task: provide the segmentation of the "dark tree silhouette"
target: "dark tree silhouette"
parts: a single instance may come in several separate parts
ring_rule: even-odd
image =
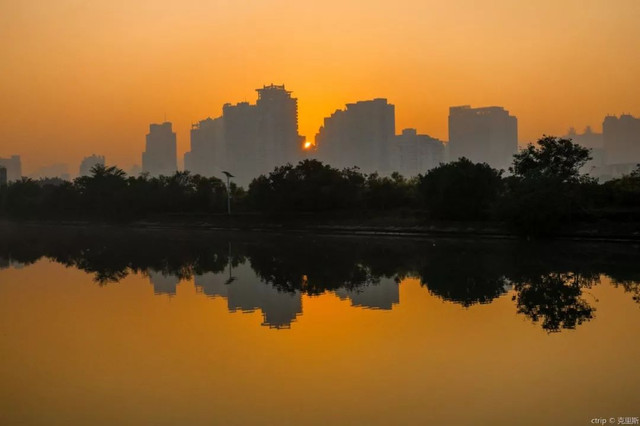
[[[570,139],[564,139],[551,136],[544,136],[534,144],[530,144],[522,151],[514,155],[513,166],[508,169],[516,177],[529,179],[546,178],[551,178],[560,182],[580,182],[585,180],[587,176],[581,175],[580,170],[591,159],[590,150],[575,143]]]
[[[590,288],[595,281],[593,277],[586,277],[576,273],[550,273],[542,275],[529,277],[515,283],[514,287],[517,293],[513,298],[516,302],[518,312],[527,316],[534,322],[540,321],[542,328],[549,332],[557,332],[563,329],[573,329],[577,326],[593,318],[595,310],[586,300],[581,297],[584,288]]]
[[[417,195],[415,191],[415,184],[416,180],[408,180],[395,171],[390,177],[381,177],[376,174],[369,175],[366,180],[365,202],[367,207],[378,209],[392,209],[400,207],[412,207],[416,205]]]
[[[614,179],[603,184],[604,190],[606,194],[606,203],[610,205],[618,206],[624,209],[636,208],[636,209],[640,208],[640,165],[638,165],[635,170],[629,174],[617,179]]]
[[[348,171],[344,173],[316,160],[305,160],[294,166],[290,164],[277,168],[267,176],[259,176],[249,185],[248,196],[250,204],[260,210],[286,212],[314,212],[348,208],[352,206],[357,199],[359,190],[358,186],[364,179],[357,180]]]
[[[471,220],[485,219],[490,216],[492,207],[501,191],[501,172],[485,164],[476,164],[464,158],[454,162],[440,165],[419,178],[418,189],[431,216],[438,219]]]
[[[514,156],[513,166],[509,169],[514,175],[507,179],[506,191],[502,199],[501,208],[502,215],[509,221],[518,233],[529,236],[543,236],[557,233],[574,218],[588,215],[587,208],[589,204],[586,195],[590,193],[592,187],[597,185],[595,181],[579,171],[590,158],[589,150],[566,139],[561,139],[546,135],[534,145],[530,144],[522,151]]]

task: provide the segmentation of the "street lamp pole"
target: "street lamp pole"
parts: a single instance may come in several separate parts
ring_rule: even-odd
[[[221,172],[226,175],[227,179],[227,199],[228,215],[231,215],[231,193],[230,182],[230,178],[234,177],[233,175],[226,171]]]

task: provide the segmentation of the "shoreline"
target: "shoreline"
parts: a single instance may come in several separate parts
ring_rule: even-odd
[[[300,234],[373,237],[404,238],[422,239],[427,238],[444,238],[463,239],[467,238],[492,240],[551,241],[576,241],[612,243],[640,243],[640,231],[631,232],[623,226],[614,226],[614,232],[604,232],[600,229],[592,227],[587,229],[584,224],[576,224],[577,228],[570,231],[543,238],[526,238],[510,232],[503,226],[493,223],[455,223],[405,226],[397,225],[383,225],[320,224],[309,222],[263,222],[257,223],[237,222],[234,217],[224,223],[215,223],[203,221],[141,221],[122,223],[95,221],[20,221],[0,219],[0,230],[11,228],[52,228],[87,229],[108,228],[160,231],[164,230],[179,231],[192,231],[253,233]],[[640,224],[633,223],[634,227],[640,227]]]

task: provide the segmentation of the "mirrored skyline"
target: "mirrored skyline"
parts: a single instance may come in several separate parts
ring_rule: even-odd
[[[229,312],[261,312],[263,326],[276,329],[290,328],[304,312],[304,298],[332,294],[356,308],[390,311],[400,304],[400,286],[405,280],[416,281],[431,295],[465,308],[492,303],[507,295],[512,301],[512,314],[521,315],[551,334],[573,329],[596,318],[598,303],[591,295],[592,289],[606,281],[623,289],[629,299],[640,303],[640,277],[636,271],[637,247],[613,244],[606,247],[596,244],[543,243],[535,244],[510,241],[492,241],[429,239],[408,240],[400,247],[395,239],[384,239],[314,236],[310,242],[302,236],[292,236],[180,232],[161,233],[152,231],[111,229],[111,231],[84,229],[77,233],[63,228],[39,233],[38,228],[22,227],[15,231],[4,231],[0,252],[0,269],[16,266],[28,266],[46,259],[86,272],[98,286],[116,285],[131,275],[146,278],[155,296],[176,297],[188,287],[207,297],[225,299]],[[134,241],[125,237],[135,235]]]

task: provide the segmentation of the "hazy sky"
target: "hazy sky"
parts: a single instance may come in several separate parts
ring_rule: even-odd
[[[220,116],[223,102],[256,101],[255,89],[268,83],[285,84],[299,100],[300,133],[312,140],[324,117],[349,102],[383,96],[396,106],[397,131],[408,126],[446,141],[448,106],[466,104],[475,106],[502,105],[518,117],[520,143],[533,140],[543,134],[563,134],[570,126],[600,129],[604,114],[640,113],[640,0],[440,0],[325,0],[321,1],[255,0],[0,0],[0,156],[21,153],[26,174],[45,164],[68,162],[73,173],[82,157],[94,153],[107,155],[107,162],[127,167],[139,162],[149,123],[162,121],[165,113],[177,132],[179,157],[189,147],[189,126],[201,118]]]

